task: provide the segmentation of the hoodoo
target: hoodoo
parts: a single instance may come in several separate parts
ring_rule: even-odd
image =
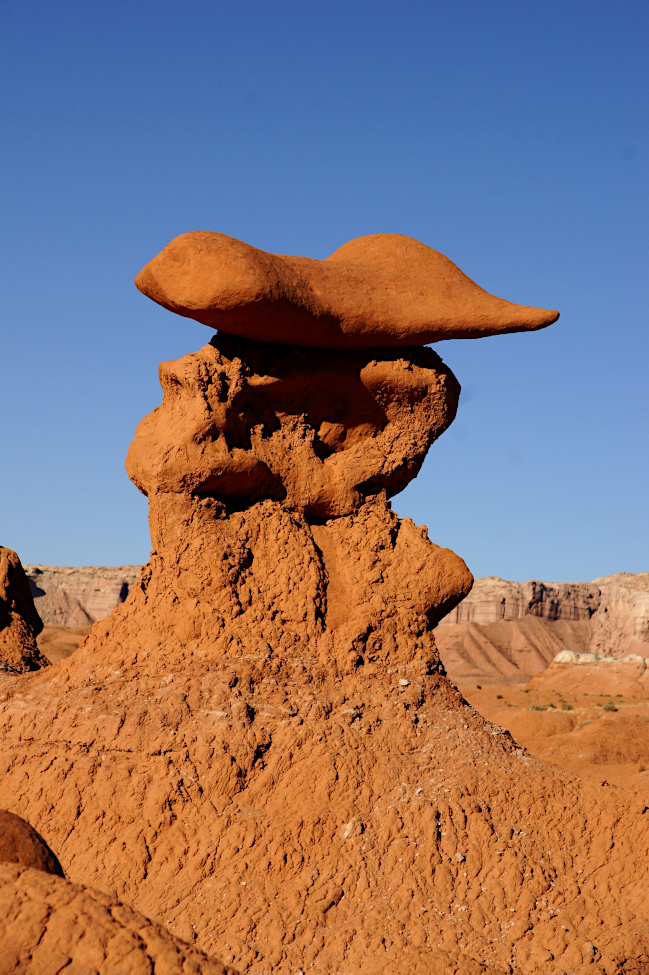
[[[223,235],[198,233],[177,238],[138,276],[138,286],[162,305],[221,329],[204,348],[160,368],[164,402],[140,423],[126,461],[130,477],[149,498],[152,553],[138,584],[70,659],[34,678],[8,677],[0,685],[0,776],[14,811],[47,825],[70,881],[104,888],[242,973],[426,973],[639,973],[649,971],[649,925],[646,809],[534,759],[466,703],[445,674],[435,642],[435,625],[471,590],[472,576],[460,557],[429,540],[427,530],[397,516],[388,501],[416,475],[429,448],[454,419],[460,385],[426,341],[544,327],[557,313],[508,304],[483,292],[444,257],[410,238],[379,235],[350,242],[325,261],[271,256]]]

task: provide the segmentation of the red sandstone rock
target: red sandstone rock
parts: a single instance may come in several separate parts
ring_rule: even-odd
[[[164,403],[140,423],[127,457],[127,473],[149,498],[157,492],[212,496],[231,506],[244,506],[269,497],[311,517],[327,518],[348,514],[357,509],[365,498],[386,490],[389,497],[401,491],[418,472],[430,445],[448,427],[456,413],[460,387],[452,373],[432,350],[414,348],[392,351],[333,352],[251,342],[220,335],[200,351],[159,367]]]
[[[40,870],[60,876],[64,876],[60,863],[43,839],[30,824],[18,816],[0,809],[0,862],[12,863]]]
[[[286,353],[288,394],[267,400],[277,375],[221,353],[181,360],[181,378],[166,373],[172,408],[143,425],[128,467],[149,498],[153,555],[132,592],[68,660],[38,675],[0,677],[0,779],[14,809],[47,826],[74,881],[110,886],[111,897],[124,897],[169,928],[252,975],[315,972],[502,975],[642,973],[649,970],[649,927],[646,805],[600,791],[530,757],[504,732],[470,707],[445,675],[434,640],[434,626],[470,589],[472,577],[460,558],[428,541],[426,530],[398,518],[385,499],[394,482],[361,482],[359,446],[368,453],[373,478],[388,478],[417,464],[439,428],[439,403],[450,404],[448,391],[434,404],[441,363],[423,381],[409,349],[403,376],[389,355],[351,375],[341,352],[329,374],[335,396],[356,390],[337,421],[318,413],[323,398],[307,354],[301,387],[295,349]],[[309,490],[316,434],[339,465],[339,477]],[[236,308],[265,290],[244,294],[250,249],[239,244],[243,273],[225,282]],[[260,460],[283,487],[281,499],[255,497]],[[378,366],[379,381],[360,384],[371,393],[369,418],[359,419],[357,376]],[[349,291],[362,321],[371,295],[352,263]],[[210,453],[210,417],[214,444],[224,436],[230,455]],[[244,487],[226,494],[222,479],[229,471]],[[112,971],[106,954],[85,964]],[[128,922],[132,942],[146,922]],[[260,364],[277,353],[257,349]],[[377,401],[387,418],[375,421]]]
[[[0,863],[0,972],[4,975],[54,975],[62,971],[84,975],[141,975],[154,972],[160,975],[235,975],[221,964],[172,936],[165,927],[155,924],[112,897],[68,882],[64,879],[22,867]]]
[[[339,349],[420,345],[447,339],[476,337],[543,328],[558,319],[558,312],[514,304],[488,294],[459,270],[447,257],[415,240],[401,235],[381,234],[360,237],[345,244],[325,260],[269,254],[223,234],[198,231],[177,236],[134,279],[139,290],[169,310],[224,332],[264,342],[277,342]]]
[[[35,609],[29,583],[17,554],[10,549],[0,546],[0,670],[8,670],[18,672],[37,669],[48,664],[37,649],[36,636],[41,632],[43,625]]]

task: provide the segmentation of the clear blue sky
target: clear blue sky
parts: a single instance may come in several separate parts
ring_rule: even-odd
[[[447,343],[436,348],[464,385],[458,420],[432,449],[418,479],[392,503],[397,511],[429,526],[430,538],[462,554],[475,575],[565,580],[649,569],[647,249],[647,121],[649,5],[643,2],[455,0],[451,2],[168,2],[40,2],[0,0],[0,33],[2,341],[0,542],[17,550],[24,561],[69,565],[138,563],[149,556],[146,502],[125,475],[123,460],[137,422],[160,401],[157,363],[197,349],[211,338],[207,328],[168,313],[140,295],[131,281],[138,270],[176,234],[195,229],[219,230],[270,251],[324,257],[352,237],[381,231],[408,234],[445,253],[485,289],[510,300],[561,309],[560,322],[540,333]]]

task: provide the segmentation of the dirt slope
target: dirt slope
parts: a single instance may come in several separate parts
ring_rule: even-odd
[[[62,878],[17,865],[0,863],[0,972],[4,975],[54,975],[62,971],[83,975],[100,972],[116,975],[226,975],[228,970],[217,961],[208,959],[204,954],[174,938],[165,930],[111,897],[94,890],[87,890]]]
[[[489,677],[505,681],[523,683],[549,666],[555,657],[569,647],[575,650],[586,650],[590,637],[589,623],[559,620],[550,621],[527,615],[521,619],[479,624],[469,621],[437,626],[436,640],[444,666],[454,680],[463,681],[470,677],[481,678]]]

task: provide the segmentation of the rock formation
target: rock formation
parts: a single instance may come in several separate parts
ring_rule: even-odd
[[[195,232],[178,236],[139,273],[135,283],[142,292],[173,312],[195,319],[219,331],[265,342],[279,342],[324,348],[341,349],[420,345],[444,339],[475,337],[542,328],[557,320],[559,312],[513,304],[485,292],[442,254],[413,239],[401,235],[377,234],[350,240],[324,261],[266,253],[224,234]]]
[[[141,571],[141,566],[91,567],[76,568],[26,564],[24,568],[38,613],[44,624],[52,626],[75,627],[85,627],[108,615],[118,605],[125,600]]]
[[[38,669],[47,663],[39,652],[36,642],[37,635],[41,632],[43,625],[35,609],[28,581],[17,554],[10,549],[0,546],[0,670],[21,672]]]
[[[460,557],[431,543],[425,530],[394,514],[387,498],[415,476],[426,450],[453,417],[459,387],[438,357],[411,344],[429,332],[413,330],[399,352],[361,349],[315,352],[290,346],[293,324],[283,332],[284,347],[218,334],[207,347],[161,369],[164,403],[138,426],[127,469],[149,499],[153,554],[131,593],[68,660],[32,678],[7,675],[0,682],[0,776],[15,811],[47,825],[71,881],[102,886],[242,972],[473,973],[608,972],[645,972],[649,965],[645,809],[606,795],[530,758],[505,732],[481,718],[446,678],[435,643],[434,626],[468,593],[473,579]],[[226,239],[223,280],[200,301],[208,309],[223,292],[241,321],[293,322],[285,277],[267,290],[277,265],[270,260],[257,291],[246,289],[250,248],[233,268]],[[367,334],[375,341],[384,306],[368,283],[382,280],[384,266],[376,255],[376,276],[331,277],[321,305],[298,302],[310,338],[379,308]],[[416,276],[404,248],[402,266],[385,277],[391,294],[403,278],[406,308]],[[309,269],[294,286],[314,288],[322,279]],[[334,311],[353,299],[360,311],[335,320]]]
[[[592,628],[593,632],[589,650],[600,655],[609,655],[621,657],[631,654],[638,654],[644,657],[649,657],[649,572],[636,574],[620,573],[596,579],[593,584],[599,587],[601,594],[600,607],[592,618]]]
[[[649,658],[649,573],[607,576],[590,583],[509,582],[493,577],[475,580],[470,594],[441,621],[434,637],[446,670],[456,680],[491,677],[522,683],[544,670],[562,651],[622,657],[635,653]],[[103,618],[124,600],[140,574],[141,566],[68,568],[25,565],[39,615],[46,626],[37,641],[42,655],[53,664],[70,655],[91,629],[78,624],[79,619],[89,622]]]
[[[470,597],[446,616],[441,625],[446,625],[465,621],[480,624],[496,623],[505,620],[520,620],[528,616],[552,621],[589,622],[600,606],[602,594],[599,586],[595,583],[550,583],[533,580],[526,583],[509,582],[494,576],[477,580]]]
[[[446,666],[458,677],[497,675],[523,681],[545,669],[559,652],[566,651],[621,658],[634,654],[649,658],[649,573],[621,573],[585,583],[510,582],[494,577],[477,579],[470,595],[441,621],[437,639]]]
[[[27,822],[20,817],[0,809],[0,863],[11,863],[39,870],[62,877],[64,876],[60,863],[43,839]]]

